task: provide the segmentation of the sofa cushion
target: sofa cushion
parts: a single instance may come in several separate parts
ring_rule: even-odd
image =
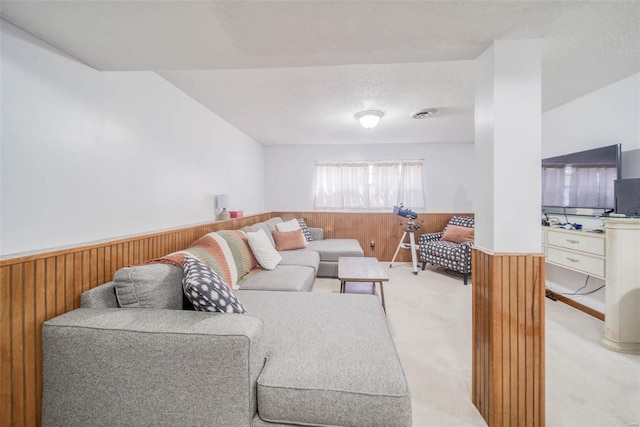
[[[311,235],[311,240],[323,240],[324,238],[324,230],[320,228],[316,228],[308,227],[309,234]]]
[[[183,281],[182,279],[184,293],[197,311],[219,312],[226,313],[246,313],[245,309],[233,291],[212,268],[193,257],[187,256],[184,261],[183,274]]]
[[[312,425],[354,425],[354,420],[362,426],[411,426],[411,400],[405,377],[378,298],[374,296],[349,294],[248,292],[240,290],[239,294],[249,312],[261,317],[264,321],[265,345],[268,360],[258,379],[258,415],[267,422]]]
[[[248,426],[256,411],[255,387],[251,387],[262,370],[266,355],[263,344],[263,321],[255,316],[172,310],[78,309],[49,320],[43,325],[42,338],[43,371],[42,426]]]
[[[269,228],[271,232],[276,231],[277,231],[276,224],[283,222],[282,218],[278,217],[273,217],[265,221],[265,223]]]
[[[254,232],[248,232],[247,235],[250,246],[257,260],[261,267],[268,270],[272,270],[282,261],[282,257],[276,250],[269,240],[264,230],[261,228]]]
[[[293,251],[285,251],[279,252],[282,258],[281,265],[292,265],[305,266],[312,267],[315,271],[317,276],[317,273],[320,261],[319,255],[316,251],[298,250]]]
[[[254,231],[263,230],[267,236],[272,246],[275,247],[275,242],[273,239],[272,235],[272,231],[266,223],[267,222],[261,222],[254,224],[251,226]]]
[[[311,267],[291,265],[279,265],[273,271],[260,271],[246,277],[239,285],[241,290],[257,290],[280,291],[311,291],[315,278],[315,270]]]
[[[428,242],[424,244],[425,250],[430,254],[434,256],[440,257],[454,261],[459,261],[462,257],[463,254],[461,245],[457,243],[446,241],[440,240],[442,241],[434,241]]]
[[[181,309],[183,304],[182,289],[182,269],[168,264],[147,264],[143,265],[122,268],[116,271],[113,280],[118,306],[124,308],[156,308]]]
[[[364,253],[358,241],[354,239],[327,239],[323,240],[314,240],[308,243],[306,250],[311,250],[319,252],[321,262],[322,261],[333,261],[337,262],[339,257],[347,257],[364,256]]]
[[[113,281],[92,288],[86,291],[81,294],[81,308],[117,308],[119,307],[115,291],[115,286]],[[170,267],[178,269],[172,266]]]
[[[303,249],[308,245],[301,229],[296,229],[298,230],[282,232],[284,231],[275,231],[272,233],[276,246],[276,250],[281,251],[294,250],[299,249]]]

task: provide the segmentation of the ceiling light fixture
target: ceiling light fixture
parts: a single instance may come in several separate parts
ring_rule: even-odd
[[[367,111],[363,111],[359,113],[355,116],[362,126],[367,129],[374,128],[379,122],[384,115],[381,111],[373,110],[369,110]]]
[[[415,119],[422,119],[432,117],[434,116],[437,110],[435,109],[422,109],[411,114],[411,117]]]

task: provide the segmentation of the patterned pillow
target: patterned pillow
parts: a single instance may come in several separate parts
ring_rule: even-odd
[[[226,313],[246,313],[246,309],[242,305],[233,291],[212,268],[197,259],[187,255],[184,260],[183,275],[182,281],[184,293],[197,311],[219,312]]]
[[[299,224],[301,229],[303,230],[303,234],[307,242],[311,242],[313,239],[304,219],[305,218],[300,218],[297,220]]]

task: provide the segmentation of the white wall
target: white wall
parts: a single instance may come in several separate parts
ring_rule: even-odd
[[[543,157],[549,157],[618,143],[622,143],[623,157],[622,172],[623,178],[640,178],[640,72],[542,114],[542,149]],[[585,284],[587,276],[547,264],[547,284],[552,290],[562,293],[573,293]],[[601,289],[595,293],[583,296],[567,296],[601,312],[605,312],[605,290]],[[601,226],[601,220],[587,217],[569,216],[570,221],[584,224],[586,229]],[[599,279],[589,278],[586,286],[579,293],[588,292],[602,286],[605,282]]]
[[[263,147],[152,72],[98,72],[1,20],[1,59],[1,182],[0,253],[4,255],[83,243],[214,220],[214,193],[229,193],[233,205],[248,214],[264,211]]]
[[[622,143],[623,161],[632,156],[639,158],[636,150],[640,150],[640,73],[638,73],[565,104],[543,113],[542,126],[542,157],[549,157],[618,143]],[[623,165],[623,178],[640,177],[640,165],[626,161]]]
[[[302,211],[313,211],[314,177],[314,161],[392,160],[424,159],[424,177],[427,212],[472,212],[473,152],[473,143],[442,144],[376,144],[279,146],[265,147],[265,197],[267,210]]]

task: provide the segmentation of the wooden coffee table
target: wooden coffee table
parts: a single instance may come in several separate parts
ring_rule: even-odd
[[[380,288],[381,300],[383,309],[386,313],[385,301],[384,296],[383,282],[389,281],[388,276],[375,257],[339,257],[338,262],[338,277],[341,283],[340,292],[345,294],[346,288],[346,282],[372,282],[375,289],[375,284],[379,282]]]

